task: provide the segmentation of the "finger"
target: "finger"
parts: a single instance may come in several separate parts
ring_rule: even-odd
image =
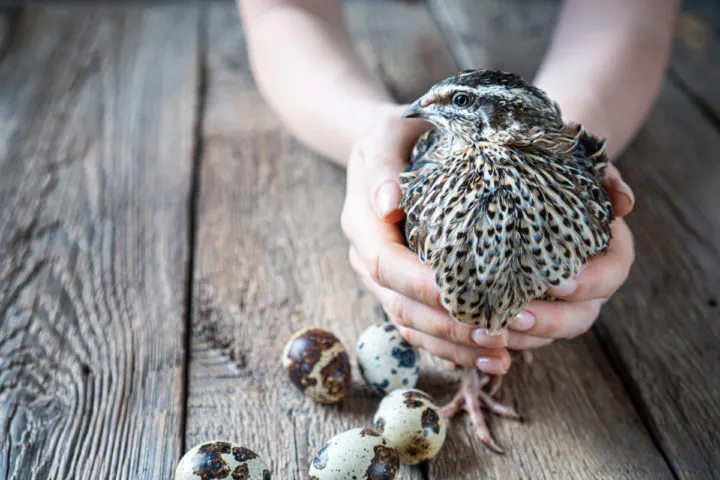
[[[372,211],[366,200],[353,195],[348,195],[341,216],[341,225],[343,232],[350,242],[357,246],[363,258],[371,259],[382,245],[389,243],[404,244],[404,236],[397,225],[385,222],[377,217]]]
[[[369,266],[370,277],[381,286],[437,309],[443,309],[441,301],[441,293],[435,282],[435,277],[431,268],[420,261],[418,257],[403,245],[391,243],[381,246],[375,258],[370,259]]]
[[[635,202],[634,193],[627,183],[625,183],[618,169],[613,165],[609,165],[606,170],[603,182],[603,186],[610,196],[613,210],[613,214],[617,217],[622,217],[627,215],[632,211]]]
[[[390,289],[435,308],[442,308],[440,291],[436,284],[432,269],[420,261],[404,244],[404,237],[397,226],[375,220],[375,217],[363,216],[354,222],[343,220],[343,228],[347,237],[357,250],[358,254],[373,280],[382,286]]]
[[[564,338],[574,338],[587,332],[595,321],[603,304],[603,300],[591,300],[582,302],[546,301],[532,301],[526,308],[526,312],[535,318],[534,327],[523,333],[531,335],[555,339]]]
[[[399,207],[401,191],[398,181],[399,175],[407,166],[408,157],[415,141],[420,133],[427,126],[420,122],[409,123],[405,122],[401,125],[396,122],[390,122],[381,134],[371,143],[362,143],[353,151],[350,163],[362,165],[365,190],[365,194],[371,201],[371,205],[375,215],[381,219],[390,223],[395,223],[401,220],[404,214]]]
[[[632,233],[623,219],[616,219],[612,225],[612,232],[613,236],[606,254],[596,256],[590,259],[579,275],[548,290],[549,295],[571,301],[580,301],[596,299],[609,299],[626,280],[634,260],[634,250]]]
[[[432,353],[457,365],[468,368],[476,368],[490,374],[505,374],[509,368],[512,361],[506,349],[488,349],[480,347],[470,347],[443,340],[413,329],[402,326],[397,326],[400,333],[409,343]]]
[[[507,333],[500,335],[487,335],[484,330],[455,321],[444,309],[432,308],[424,304],[382,287],[375,283],[364,268],[355,249],[351,246],[350,253],[350,262],[354,269],[360,276],[367,289],[382,303],[387,312],[395,317],[400,325],[417,330],[453,343],[490,348],[502,348],[506,346],[507,338]]]
[[[344,233],[357,249],[373,280],[383,286],[435,308],[442,308],[439,290],[435,284],[434,275],[431,269],[420,261],[404,244],[404,236],[397,226],[380,220],[373,212],[367,201],[367,194],[358,186],[357,175],[348,172],[348,193],[341,220]],[[357,169],[357,162],[352,161],[348,168]],[[358,175],[364,175],[368,172],[361,172]]]
[[[536,349],[553,343],[554,339],[552,338],[544,337],[517,332],[510,332],[508,339],[508,349],[513,350],[523,350]]]
[[[510,367],[510,359],[506,349],[498,348],[471,347],[437,337],[406,326],[422,317],[419,310],[414,310],[418,304],[422,310],[428,308],[411,300],[401,304],[397,299],[402,297],[396,293],[379,286],[366,274],[362,273],[363,265],[355,249],[350,248],[350,262],[359,273],[366,286],[384,305],[389,304],[391,308],[386,308],[388,315],[406,340],[419,348],[423,348],[440,357],[465,367],[472,368],[478,368],[489,373],[503,374]]]
[[[423,264],[417,257],[405,247],[398,244],[390,243],[380,247],[378,253],[368,259],[364,257],[362,252],[354,244],[352,249],[357,260],[364,265],[363,271],[367,272],[369,278],[380,286],[439,310],[445,311],[441,304],[440,293],[439,289],[435,283],[433,271],[428,266]],[[357,272],[360,268],[353,267]]]
[[[513,331],[524,332],[530,329],[534,326],[535,322],[535,318],[527,312],[520,312],[510,323],[508,328]]]
[[[396,223],[400,221],[404,218],[404,213],[399,206],[402,193],[399,183],[395,180],[386,180],[375,189],[372,198],[374,198],[374,206],[376,215],[384,221],[391,223]],[[394,176],[398,176],[400,172],[396,172]]]

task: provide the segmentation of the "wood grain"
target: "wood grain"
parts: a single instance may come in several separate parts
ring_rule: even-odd
[[[186,441],[190,445],[216,436],[243,443],[268,459],[276,478],[304,479],[311,456],[328,437],[355,426],[368,425],[377,402],[357,381],[349,398],[341,406],[321,407],[303,399],[283,376],[278,355],[293,331],[310,324],[330,328],[353,350],[356,338],[365,326],[379,317],[374,300],[362,292],[347,263],[347,244],[340,231],[339,218],[343,197],[343,172],[313,155],[292,140],[260,98],[252,82],[236,15],[230,6],[213,6],[210,11],[207,104],[204,126],[194,290],[193,328]],[[510,376],[504,400],[515,403],[530,421],[526,424],[498,421],[492,424],[499,441],[510,448],[505,457],[486,454],[466,425],[455,424],[444,450],[427,471],[405,468],[400,478],[494,478],[669,478],[669,473],[594,337],[559,344],[540,353],[532,368],[519,367]],[[442,36],[422,3],[350,3],[347,14],[361,55],[404,101],[422,93],[431,83],[457,70]],[[454,386],[452,376],[438,363],[426,359],[421,386],[442,400],[450,399]]]
[[[441,29],[459,65],[463,68],[473,65],[484,68],[514,72],[528,79],[532,79],[539,66],[545,51],[551,39],[554,25],[562,4],[561,0],[480,0],[476,1],[428,0],[428,7]]]
[[[720,463],[720,435],[714,426],[720,424],[720,378],[715,374],[720,361],[720,211],[720,193],[717,188],[720,171],[717,154],[720,148],[720,136],[679,89],[667,83],[648,122],[623,159],[623,173],[635,190],[637,201],[635,212],[628,219],[635,236],[637,260],[628,282],[613,299],[597,326],[600,339],[615,359],[648,425],[679,478],[716,478]]]
[[[670,68],[671,80],[683,89],[685,93],[705,115],[708,121],[714,124],[716,129],[720,130],[720,73],[720,3],[702,0],[685,2],[677,23],[676,35]]]
[[[375,405],[369,394],[357,384],[342,406],[322,407],[302,398],[282,373],[280,358],[282,348],[293,332],[310,324],[331,329],[354,351],[354,341],[364,326],[377,318],[370,297],[353,295],[358,285],[347,264],[347,246],[339,227],[344,172],[311,154],[293,140],[263,103],[253,83],[243,45],[237,11],[229,4],[213,6],[209,9],[206,113],[204,122],[197,227],[197,240],[192,323],[193,327],[187,419],[186,443],[190,445],[212,438],[231,439],[259,453],[271,467],[274,479],[305,479],[311,457],[329,437],[353,427],[367,425]]]
[[[183,318],[188,229],[187,220],[195,111],[198,12],[195,7],[122,10],[68,7],[27,9],[13,24],[14,32],[0,63],[0,339],[0,479],[85,479],[170,478],[181,449],[182,369],[184,361]]]

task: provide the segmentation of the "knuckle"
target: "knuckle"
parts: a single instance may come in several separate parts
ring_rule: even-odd
[[[349,162],[352,162],[354,164],[359,164],[364,163],[366,158],[368,155],[367,146],[365,142],[359,142],[352,147],[349,159]]]
[[[574,320],[573,324],[574,328],[570,332],[569,338],[577,338],[587,333],[593,325],[599,313],[601,302],[599,301],[590,301],[592,302],[587,302],[580,317]]]
[[[417,279],[419,280],[414,281],[413,289],[418,299],[422,302],[428,305],[434,305],[439,304],[439,294],[433,282],[421,279]]]
[[[371,278],[379,285],[383,287],[389,287],[388,283],[383,273],[383,258],[382,250],[380,250],[373,255],[372,255],[370,261],[369,259],[368,268]]]
[[[458,326],[457,322],[451,319],[447,319],[440,322],[439,329],[439,333],[442,337],[455,342],[460,341],[459,337]]]
[[[586,321],[579,324],[578,328],[574,330],[570,337],[571,338],[577,338],[587,333],[590,329],[593,323],[592,321]]]
[[[416,336],[412,330],[401,325],[397,320],[398,319],[393,319],[397,326],[398,330],[400,334],[406,341],[412,345],[420,347],[421,345],[417,344],[418,340]]]
[[[398,294],[393,294],[387,301],[385,307],[390,315],[395,318],[398,324],[407,327],[412,327],[412,321],[407,313],[407,302],[405,298]]]

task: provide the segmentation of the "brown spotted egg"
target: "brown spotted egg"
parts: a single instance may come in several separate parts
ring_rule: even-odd
[[[356,352],[359,369],[364,380],[376,393],[382,396],[395,389],[404,388],[413,388],[417,383],[419,375],[419,355],[417,349],[408,343],[400,334],[395,325],[389,322],[379,322],[367,328],[361,335],[358,341]]]
[[[229,442],[219,441],[211,441],[197,445],[191,449],[182,457],[175,471],[174,480],[224,480],[270,480],[271,476],[269,470],[263,460],[251,450]]]
[[[283,367],[294,385],[308,397],[320,403],[335,403],[342,400],[351,381],[351,369],[349,357],[346,349],[342,342],[333,334],[326,330],[318,328],[312,328],[299,331],[290,339],[285,347],[282,358]]]
[[[375,429],[387,439],[390,446],[396,449],[402,463],[412,465],[431,459],[439,452],[445,440],[447,427],[445,418],[441,410],[426,393],[416,389],[393,390],[382,400],[374,418]]]
[[[340,480],[357,479],[380,480],[392,480],[396,478],[399,468],[399,459],[395,450],[388,446],[387,440],[371,429],[363,428],[357,428],[337,435],[332,438],[322,447],[313,460],[310,467],[309,480]]]

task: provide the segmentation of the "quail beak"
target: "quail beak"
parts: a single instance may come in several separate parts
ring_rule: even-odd
[[[435,97],[431,95],[425,95],[414,102],[409,106],[401,116],[401,118],[423,118],[428,119],[432,113],[426,108],[436,101]]]

